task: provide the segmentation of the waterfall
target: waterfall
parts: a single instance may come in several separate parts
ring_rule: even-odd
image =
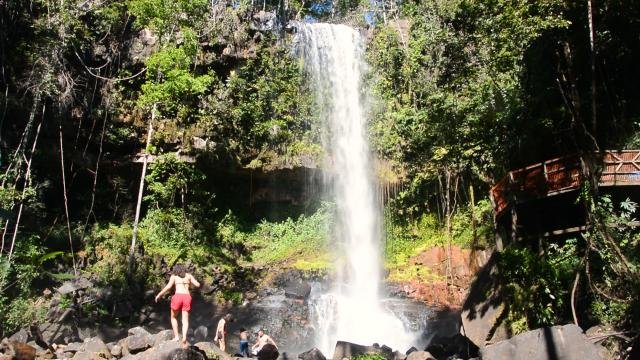
[[[403,351],[410,347],[413,338],[404,328],[401,321],[383,308],[379,292],[381,277],[381,256],[380,252],[381,218],[367,136],[367,103],[362,81],[367,66],[363,60],[364,43],[358,31],[345,25],[316,23],[312,24],[297,24],[298,48],[311,79],[315,92],[317,105],[324,123],[323,141],[328,157],[331,179],[330,193],[336,203],[337,225],[332,234],[336,239],[336,248],[342,260],[337,267],[337,279],[331,291],[318,297],[311,309],[316,318],[317,347],[325,354],[332,355],[337,339],[367,345],[375,343],[384,344]]]

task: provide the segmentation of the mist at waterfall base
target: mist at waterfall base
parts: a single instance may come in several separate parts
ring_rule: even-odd
[[[402,351],[412,346],[417,336],[406,329],[402,321],[384,307],[380,297],[381,269],[380,239],[381,235],[381,217],[378,203],[375,198],[375,183],[371,156],[367,138],[367,98],[361,82],[367,66],[363,60],[364,44],[359,32],[349,26],[319,23],[311,24],[299,23],[295,25],[297,32],[297,48],[312,82],[320,115],[324,122],[323,141],[330,165],[332,177],[329,192],[337,207],[337,225],[330,236],[336,239],[335,247],[344,261],[336,266],[337,280],[329,291],[313,299],[311,313],[315,323],[317,338],[317,347],[325,354],[332,355],[337,339],[365,345],[380,343]]]

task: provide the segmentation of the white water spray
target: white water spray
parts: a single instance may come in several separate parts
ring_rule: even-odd
[[[366,99],[362,86],[362,77],[366,69],[363,59],[364,44],[359,32],[347,26],[318,23],[314,24],[299,24],[297,28],[304,64],[312,79],[318,105],[325,124],[326,137],[323,141],[332,167],[332,191],[337,207],[337,228],[334,233],[338,241],[337,247],[345,261],[337,269],[337,281],[332,292],[322,295],[314,305],[313,312],[316,318],[318,335],[317,346],[325,354],[332,355],[337,339],[367,345],[375,343],[384,344],[403,351],[410,347],[413,339],[404,328],[402,322],[383,308],[379,294],[379,287],[381,279],[380,244],[380,210],[375,199],[375,184],[366,130]]]

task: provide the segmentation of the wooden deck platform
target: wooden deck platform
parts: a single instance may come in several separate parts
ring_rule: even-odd
[[[532,200],[544,198],[579,189],[583,182],[581,159],[579,155],[573,155],[554,159],[511,171],[490,189],[490,197],[493,204],[495,217],[499,217],[508,209],[517,204]],[[640,150],[607,150],[602,152],[604,168],[600,177],[599,184],[603,187],[630,186],[640,186]]]

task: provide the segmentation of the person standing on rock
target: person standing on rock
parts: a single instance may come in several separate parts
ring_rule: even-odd
[[[239,354],[243,357],[248,357],[250,356],[249,351],[249,347],[248,340],[249,332],[243,327],[240,328],[240,333]]]
[[[180,264],[176,264],[173,268],[173,274],[170,278],[166,286],[159,292],[155,298],[156,304],[159,298],[169,291],[175,286],[175,293],[172,297],[170,306],[171,312],[171,322],[175,341],[179,340],[177,313],[181,310],[182,316],[182,342],[183,346],[188,346],[187,333],[189,326],[189,313],[191,309],[192,302],[192,298],[189,291],[189,286],[200,287],[200,283],[189,273],[187,273],[185,267]]]
[[[232,314],[227,314],[220,319],[217,325],[215,337],[213,341],[218,343],[219,347],[222,351],[226,351],[226,341],[227,327],[227,323],[232,320]]]

